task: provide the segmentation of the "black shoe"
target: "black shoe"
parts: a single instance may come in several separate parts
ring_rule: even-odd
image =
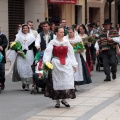
[[[115,80],[116,78],[116,74],[112,74],[112,79]]]
[[[25,89],[25,84],[22,84],[22,88]]]
[[[60,108],[60,104],[59,103],[55,105],[55,108]]]
[[[66,102],[61,101],[62,104],[66,106],[64,107],[70,107],[70,105]]]
[[[105,81],[111,81],[111,79],[110,78],[106,78],[106,79],[103,80]]]
[[[45,92],[45,88],[42,88],[41,91],[44,92]]]

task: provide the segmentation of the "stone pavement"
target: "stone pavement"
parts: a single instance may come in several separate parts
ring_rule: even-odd
[[[24,104],[18,105],[18,101],[17,103],[14,101],[17,105],[16,109],[13,106],[14,110],[13,111],[15,112],[15,110],[19,112],[22,111],[26,113],[24,115],[22,112],[23,116],[20,114],[21,116],[14,120],[120,120],[120,98],[119,100],[120,92],[120,75],[119,74],[120,70],[120,66],[118,66],[118,71],[117,76],[119,76],[116,80],[112,80],[111,82],[103,82],[104,75],[103,72],[95,72],[95,71],[91,74],[93,74],[92,79],[93,79],[93,83],[88,85],[81,86],[79,87],[77,93],[76,91],[77,97],[77,98],[72,100],[68,100],[68,101],[71,106],[70,108],[65,108],[62,104],[60,108],[54,108],[55,104],[55,101],[51,102],[50,103],[50,99],[48,98],[45,99],[44,96],[36,95],[36,97],[35,97],[23,92],[24,91],[15,91],[14,94],[20,94],[15,96],[13,97],[18,100],[20,95],[21,96],[25,97],[25,102],[23,98],[22,99],[24,102]],[[9,97],[10,91],[14,92],[13,91],[19,88],[19,84],[17,82],[15,85],[13,90],[13,88],[11,89],[12,85],[7,81],[6,83],[7,83],[6,91],[2,91],[4,92],[1,97],[5,97],[3,96],[7,94],[7,97],[10,98],[13,96],[13,93],[11,97],[10,95]],[[29,109],[33,110],[30,112],[23,111],[23,108],[19,107],[25,105],[27,100],[28,106],[25,107]],[[9,61],[6,65],[6,74],[7,72],[10,64]],[[5,118],[4,120],[13,120],[12,117],[9,119]],[[34,108],[29,106],[29,104],[33,104]],[[49,101],[47,102],[43,102],[47,99]],[[42,108],[41,106],[40,108],[40,104],[43,104]],[[29,99],[33,99],[35,101],[34,102],[31,100]],[[16,110],[18,109],[20,109],[20,111]],[[45,104],[45,103],[49,103],[50,104]],[[34,103],[38,101],[38,103]],[[11,116],[11,112],[7,112],[10,113]],[[35,106],[38,105],[38,107]],[[17,114],[16,113],[12,113],[15,114]],[[18,96],[18,98],[16,97],[17,96]]]
[[[71,106],[70,108],[65,108],[62,104],[60,108],[54,108],[55,103],[45,107],[45,108],[40,110],[39,113],[33,116],[26,120],[120,120],[120,98],[119,100],[120,92],[120,77],[115,80],[113,80],[110,82],[104,82],[101,84],[100,84],[92,89],[90,89],[78,94],[76,99],[70,100],[68,100],[68,101]]]

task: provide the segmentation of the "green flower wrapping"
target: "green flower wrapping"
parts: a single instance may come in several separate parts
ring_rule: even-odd
[[[26,54],[23,52],[21,44],[19,41],[15,41],[17,42],[13,42],[10,46],[10,49],[13,50],[15,50],[17,53],[17,51],[21,51],[21,54],[23,58],[26,58]]]
[[[79,50],[84,50],[85,49],[83,43],[81,42],[79,42],[75,44],[73,48],[75,53]]]

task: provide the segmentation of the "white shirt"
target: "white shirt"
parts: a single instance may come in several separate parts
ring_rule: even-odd
[[[40,48],[41,38],[39,33],[36,38],[35,45],[37,48]],[[48,37],[50,36],[47,34],[43,36],[46,38],[44,38],[46,42],[46,47],[47,47],[49,39]]]
[[[97,41],[96,40],[95,46],[94,46],[96,50],[99,50],[99,46]]]
[[[120,43],[120,36],[118,37],[116,37],[112,38],[114,42],[118,43],[119,45]]]

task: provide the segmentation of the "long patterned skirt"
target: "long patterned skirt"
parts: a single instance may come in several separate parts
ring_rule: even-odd
[[[45,97],[49,97],[53,99],[53,100],[64,99],[71,98],[72,99],[76,98],[75,91],[75,89],[60,90],[54,90],[53,87],[52,77],[51,73],[49,73],[48,78],[47,84],[45,90],[45,94],[44,95]]]

